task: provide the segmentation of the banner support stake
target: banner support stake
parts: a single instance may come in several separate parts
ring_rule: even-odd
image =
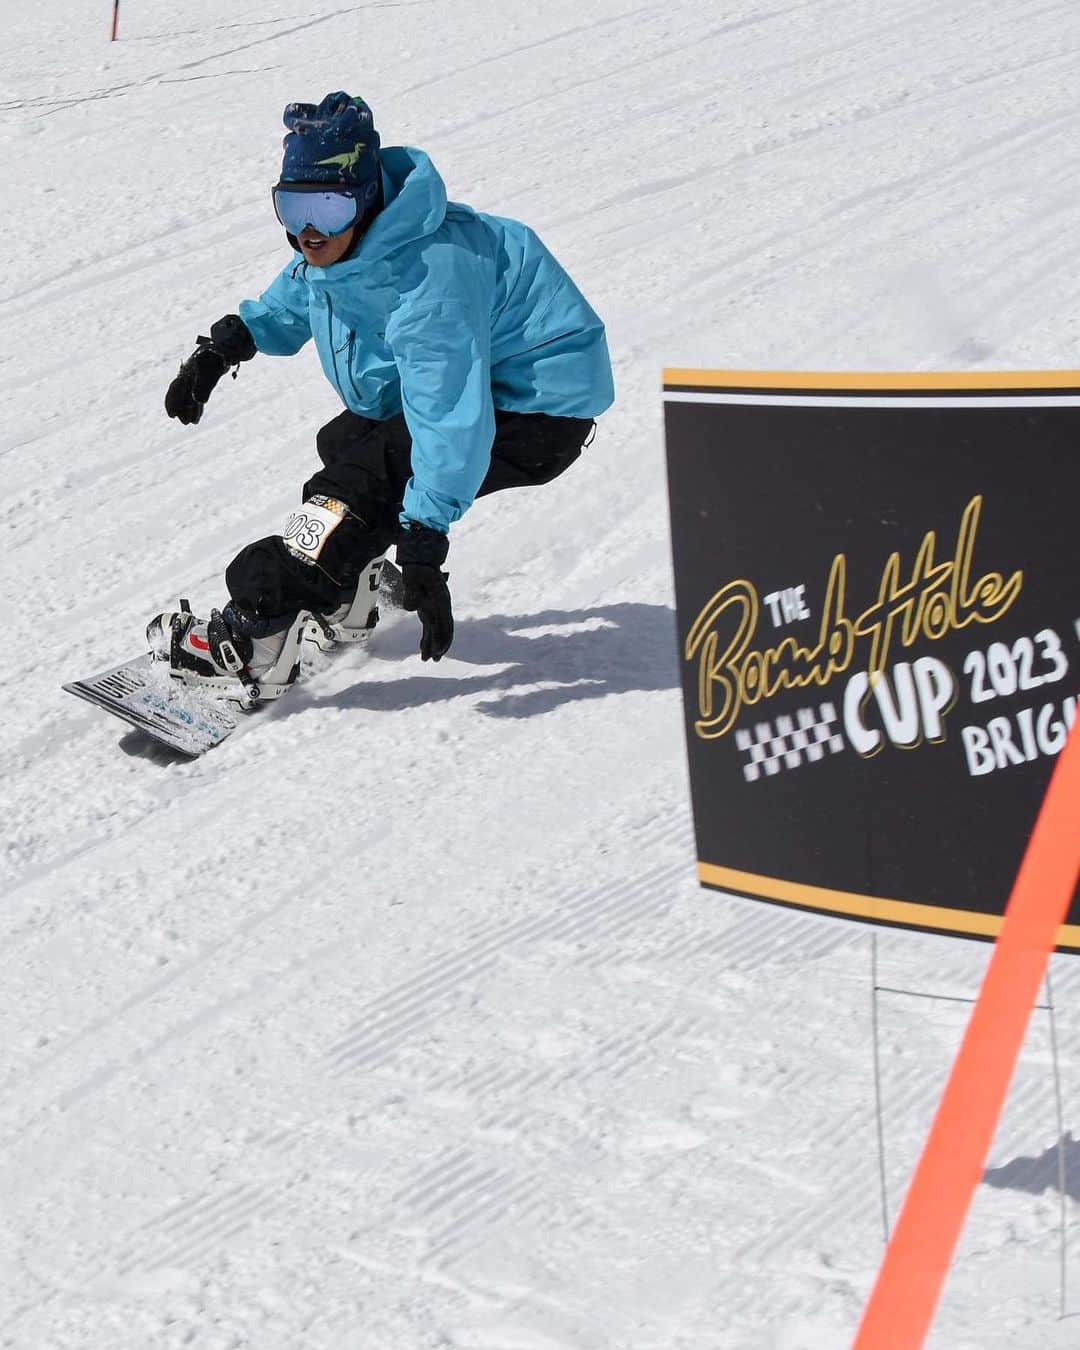
[[[878,935],[874,930],[871,934],[871,1016],[873,1051],[873,1065],[875,1089],[875,1111],[881,1208],[884,1242],[888,1244],[890,1234],[885,1157],[883,1110],[879,1042],[878,995]]]
[[[1066,1158],[1063,1103],[1054,1004],[1052,991],[1050,962],[1048,964],[1045,976],[1046,1002],[1048,1013],[1056,1113],[1059,1204],[1060,1248],[1059,1319],[1066,1318],[1067,1234]]]

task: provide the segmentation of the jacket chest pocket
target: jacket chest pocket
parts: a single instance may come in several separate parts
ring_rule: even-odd
[[[330,324],[330,338],[332,351],[336,354],[344,353],[351,347],[354,341],[354,332],[343,323],[335,317],[331,317]]]

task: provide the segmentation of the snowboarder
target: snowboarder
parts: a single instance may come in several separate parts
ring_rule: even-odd
[[[420,657],[439,661],[451,645],[454,621],[444,564],[450,528],[479,494],[551,481],[575,460],[614,393],[603,324],[561,266],[529,227],[447,200],[444,183],[425,152],[409,147],[382,147],[365,100],[337,91],[316,104],[288,104],[281,179],[272,190],[274,209],[295,254],[264,294],[214,323],[181,366],[164,399],[167,414],[185,424],[197,423],[218,380],[258,353],[292,355],[313,337],[324,372],[346,407],[316,434],[320,466],[304,486],[302,504],[276,534],[245,546],[225,570],[228,604],[201,621],[185,609],[156,617],[147,632],[153,646],[181,679],[233,697],[257,685],[260,698],[274,697],[292,684],[304,623],[333,640],[355,639],[374,622],[373,598],[384,553],[396,542],[405,608],[416,612],[422,625]]]

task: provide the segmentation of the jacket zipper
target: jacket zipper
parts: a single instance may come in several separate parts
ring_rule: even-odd
[[[338,354],[334,342],[332,300],[327,292],[328,338],[331,355],[335,387],[348,408],[348,400],[342,385],[337,358]],[[350,385],[359,405],[364,406],[364,400],[353,376],[352,366],[355,338],[355,331],[349,329],[346,357],[346,365]]]
[[[353,375],[353,362],[355,342],[356,335],[354,330],[350,330],[347,352],[347,368],[350,382],[359,405],[364,406],[365,401]]]
[[[326,296],[327,304],[328,328],[328,342],[331,358],[335,387],[347,408],[348,402],[341,381],[338,367],[337,352],[335,347],[333,325],[333,314],[332,301],[328,292]]]

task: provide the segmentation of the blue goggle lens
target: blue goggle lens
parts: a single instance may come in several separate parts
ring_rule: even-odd
[[[330,190],[305,191],[278,186],[272,192],[275,212],[279,221],[289,233],[297,236],[309,225],[323,235],[334,236],[342,233],[356,223],[360,209],[358,199],[352,194]]]

